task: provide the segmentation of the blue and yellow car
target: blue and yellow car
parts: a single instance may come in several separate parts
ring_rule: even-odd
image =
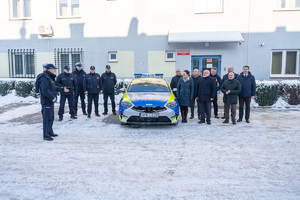
[[[174,125],[178,124],[179,116],[179,105],[177,100],[170,87],[169,83],[163,78],[163,74],[135,74],[135,78],[131,80],[131,81],[128,85],[124,95],[120,101],[119,108],[119,118],[121,124],[174,124]]]

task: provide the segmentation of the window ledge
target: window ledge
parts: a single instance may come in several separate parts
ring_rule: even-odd
[[[13,21],[26,20],[32,20],[32,18],[30,17],[27,17],[23,18],[11,18],[8,20]]]
[[[118,63],[118,61],[116,60],[109,60],[108,63]]]
[[[59,17],[56,17],[56,19],[79,19],[82,17],[80,16],[63,16]]]
[[[289,78],[293,78],[291,79],[300,78],[300,76],[272,76],[269,78],[273,79],[284,78],[282,79]]]
[[[197,12],[194,14],[222,14],[225,12],[221,11],[223,12]]]
[[[293,9],[275,9],[272,11],[277,12],[291,11],[300,11],[300,8],[297,8]]]
[[[165,62],[176,62],[176,60],[165,60]]]

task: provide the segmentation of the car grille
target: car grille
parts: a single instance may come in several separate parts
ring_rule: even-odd
[[[157,118],[142,118],[138,116],[132,116],[126,121],[129,122],[165,122],[170,123],[171,121],[168,117],[164,116],[161,116]]]
[[[151,113],[156,112],[161,112],[166,110],[168,109],[163,106],[149,107],[139,106],[135,106],[131,109],[139,112]]]

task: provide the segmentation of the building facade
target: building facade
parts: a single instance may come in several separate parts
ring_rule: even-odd
[[[54,63],[61,71],[64,66],[68,65],[74,68],[75,62],[81,62],[87,71],[91,65],[95,66],[98,73],[104,72],[106,64],[110,64],[118,78],[132,78],[134,73],[163,73],[168,80],[175,74],[175,68],[192,70],[193,68],[206,69],[217,66],[219,75],[227,74],[227,66],[235,66],[235,73],[240,73],[244,65],[250,66],[250,70],[259,80],[280,79],[300,79],[300,0],[154,0],[10,0],[2,0],[0,4],[0,77],[23,78],[33,78],[42,71],[42,63]]]

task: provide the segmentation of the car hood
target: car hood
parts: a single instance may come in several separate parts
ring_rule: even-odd
[[[132,103],[136,106],[142,106],[151,107],[160,106],[164,106],[169,99],[171,95],[171,92],[161,92],[157,93],[147,92],[146,93],[142,92],[128,92],[127,94]]]

